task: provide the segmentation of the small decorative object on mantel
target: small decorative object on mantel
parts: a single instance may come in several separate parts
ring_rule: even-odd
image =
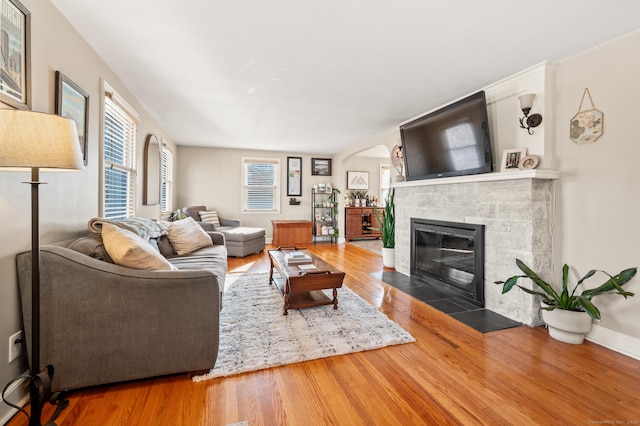
[[[294,198],[290,198],[289,203],[289,205],[300,205],[301,203],[301,201],[296,199],[295,196]]]
[[[404,164],[402,146],[400,145],[395,145],[391,152],[391,159],[392,163],[398,174],[395,179],[398,183],[406,180],[403,174],[403,168]]]
[[[519,160],[518,167],[521,170],[534,169],[536,168],[539,162],[539,158],[537,156],[533,155],[527,155],[523,157]]]
[[[604,113],[596,109],[592,99],[588,88],[585,88],[579,107],[578,113],[570,120],[570,136],[571,140],[578,144],[584,144],[594,142],[602,136],[603,132],[603,125]],[[583,104],[585,97],[587,94],[591,105],[591,109],[583,109]]]
[[[526,147],[521,149],[509,149],[503,151],[501,166],[501,172],[510,171],[517,171],[519,166],[520,160],[526,156]]]

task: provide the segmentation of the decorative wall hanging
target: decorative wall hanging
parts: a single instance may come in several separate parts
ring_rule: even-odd
[[[331,176],[332,172],[331,167],[331,159],[319,158],[311,158],[311,167],[312,175],[319,176]]]
[[[287,157],[287,196],[302,196],[301,179],[301,169],[302,157]]]
[[[56,70],[56,92],[55,90],[56,101],[55,110],[57,114],[70,119],[76,123],[77,132],[85,166],[88,166],[88,127],[89,105],[89,94],[81,88],[61,72]]]
[[[592,143],[602,136],[603,132],[603,125],[604,113],[596,109],[592,99],[588,88],[585,88],[579,107],[578,113],[571,119],[570,126],[570,136],[571,140],[578,144]],[[591,104],[591,109],[583,109],[583,103],[585,99],[585,95],[587,95]]]
[[[31,101],[30,76],[31,70],[30,33],[31,19],[30,12],[17,0],[0,0],[2,9],[0,16],[0,34],[2,34],[2,40],[0,44],[0,101],[18,109],[29,110]]]

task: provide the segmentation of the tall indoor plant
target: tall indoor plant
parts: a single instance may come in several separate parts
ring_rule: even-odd
[[[601,316],[599,309],[593,304],[592,299],[596,296],[607,294],[618,294],[625,298],[634,296],[634,293],[623,290],[622,286],[629,282],[635,275],[637,271],[636,267],[625,269],[614,276],[602,270],[590,270],[570,291],[568,282],[569,266],[565,264],[562,270],[562,290],[559,292],[554,289],[552,285],[543,280],[523,262],[516,258],[516,264],[524,275],[516,275],[509,278],[505,281],[495,281],[503,286],[502,293],[507,293],[515,286],[530,294],[541,297],[541,302],[543,319],[548,326],[551,337],[570,343],[582,343],[585,334],[590,330],[593,318],[599,320]],[[581,294],[577,292],[578,288],[586,280],[599,272],[609,277],[605,282],[596,288],[583,290]],[[520,278],[528,278],[537,286],[538,290],[531,290],[516,284]]]
[[[395,202],[394,204],[395,189],[391,188],[387,194],[385,201],[384,217],[381,217],[377,206],[374,206],[375,214],[380,228],[374,228],[381,231],[381,236],[383,247],[383,266],[390,268],[395,268]]]

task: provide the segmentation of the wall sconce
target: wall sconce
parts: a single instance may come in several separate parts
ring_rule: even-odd
[[[536,113],[536,114],[529,115],[533,102],[534,97],[535,99],[535,94],[527,94],[519,96],[520,106],[524,115],[524,117],[519,118],[520,127],[527,130],[530,135],[534,134],[533,128],[538,127],[542,122],[542,118],[541,114]]]

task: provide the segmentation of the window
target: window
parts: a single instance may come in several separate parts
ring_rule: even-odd
[[[104,114],[104,131],[103,172],[103,217],[110,219],[121,219],[135,215],[136,196],[136,138],[138,117],[134,110],[105,83]]]
[[[163,213],[165,213],[173,211],[173,169],[174,155],[172,149],[167,144],[163,142],[162,145],[161,184],[161,209]]]
[[[384,207],[386,204],[386,199],[388,195],[390,189],[391,179],[391,173],[389,164],[380,164],[380,198],[378,204],[380,207]]]
[[[275,159],[243,158],[243,212],[280,212],[280,182],[279,178],[280,174],[280,159]]]

